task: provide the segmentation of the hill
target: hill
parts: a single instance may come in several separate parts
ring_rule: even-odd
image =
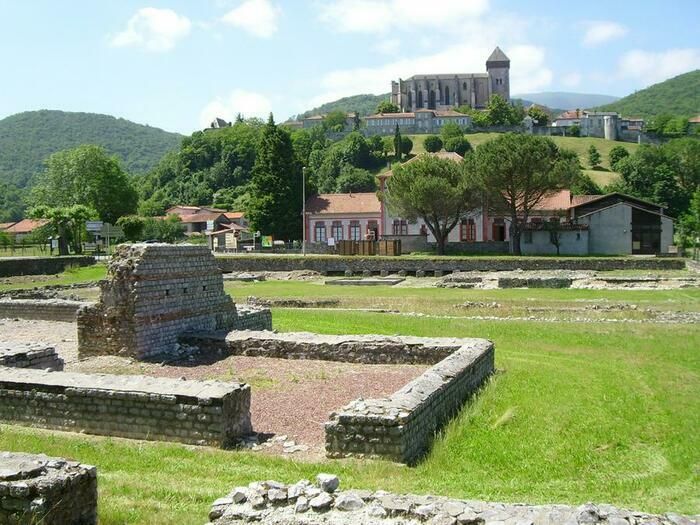
[[[518,94],[511,98],[518,98],[551,108],[575,109],[578,108],[583,109],[610,103],[616,102],[620,98],[608,95],[590,94],[567,92],[539,92],[541,93]]]
[[[378,104],[383,101],[390,99],[390,93],[380,95],[364,94],[345,97],[325,104],[307,111],[297,116],[298,119],[305,118],[313,115],[324,114],[334,111],[354,112],[358,112],[360,116],[365,116],[374,114]]]
[[[696,70],[675,77],[651,86],[612,103],[600,106],[596,109],[608,111],[616,111],[626,116],[651,117],[663,114],[668,114],[694,116],[700,113],[700,70]]]
[[[154,167],[165,153],[177,148],[183,136],[107,115],[87,113],[78,113],[48,110],[41,110],[16,114],[0,120],[0,182],[8,182],[20,188],[30,186],[32,177],[42,169],[44,160],[52,153],[86,143],[101,145],[121,159],[126,170],[133,174],[145,173]]]

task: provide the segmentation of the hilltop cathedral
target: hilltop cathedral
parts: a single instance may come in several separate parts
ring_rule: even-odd
[[[510,61],[500,48],[496,47],[486,62],[486,73],[456,74],[426,75],[415,75],[406,80],[392,81],[391,101],[399,107],[402,112],[414,112],[421,109],[440,110],[446,110],[468,104],[471,108],[477,109],[486,108],[491,94],[500,94],[506,101],[510,101],[509,71]]]

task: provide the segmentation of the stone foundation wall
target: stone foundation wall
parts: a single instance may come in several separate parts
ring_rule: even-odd
[[[220,350],[231,355],[239,355],[291,359],[311,359],[370,364],[427,364],[432,365],[444,359],[461,347],[464,340],[451,338],[394,337],[375,335],[325,335],[302,332],[292,332],[278,333],[262,331],[233,331],[227,334],[193,334],[183,337],[184,342],[197,346],[205,350]]]
[[[432,258],[414,257],[308,256],[304,257],[288,256],[260,256],[238,255],[236,256],[217,256],[216,261],[223,272],[245,272],[309,270],[324,273],[343,274],[347,272],[358,275],[366,271],[376,275],[382,272],[395,273],[404,272],[413,275],[418,271],[433,275],[436,270],[445,273],[455,271],[511,271],[519,269],[526,270],[596,270],[600,271],[637,269],[642,270],[673,270],[685,268],[685,260],[678,258],[588,257],[501,257],[448,257]]]
[[[175,441],[184,443],[225,447],[233,445],[239,437],[250,434],[250,386],[243,384],[208,381],[188,381],[137,376],[115,376],[100,374],[83,374],[8,368],[0,368],[0,419],[8,423],[84,433],[151,440]]]
[[[0,452],[0,524],[81,525],[97,524],[97,483],[95,467],[59,458],[53,458],[42,455],[33,455],[20,453]]]
[[[26,368],[57,371],[63,370],[64,362],[58,355],[54,347],[40,344],[8,343],[4,343],[0,342],[0,367]]]
[[[256,306],[244,305],[237,305],[237,315],[232,328],[235,330],[272,331],[272,316],[269,308]]]
[[[79,308],[89,305],[91,303],[85,302],[57,299],[42,300],[40,299],[0,299],[0,318],[12,318],[53,321],[72,322],[76,320],[77,312]]]
[[[211,253],[206,246],[154,244],[119,245],[109,264],[107,280],[101,283],[101,297],[97,304],[81,308],[78,313],[79,356],[120,354],[138,359],[148,359],[172,352],[181,334],[191,330],[205,331],[228,330],[233,328],[236,318],[236,308],[231,299],[224,291],[222,276]]]
[[[6,257],[0,258],[0,277],[5,277],[23,275],[51,275],[60,273],[71,267],[80,267],[93,265],[97,262],[93,256],[65,256],[63,257]]]
[[[494,346],[490,341],[479,339],[463,340],[459,348],[414,380],[386,399],[356,400],[332,415],[325,426],[327,456],[335,458],[351,456],[384,458],[411,465],[417,463],[430,448],[436,432],[453,417],[494,371]]]
[[[337,477],[319,473],[315,485],[305,479],[293,484],[270,481],[253,482],[246,487],[238,487],[213,503],[209,515],[210,523],[218,525],[240,525],[250,523],[262,525],[356,525],[360,524],[383,525],[482,525],[486,524],[561,525],[693,525],[700,523],[700,516],[683,516],[672,513],[657,515],[620,509],[611,505],[588,503],[576,506],[558,504],[550,505],[537,505],[494,503],[471,500],[460,500],[428,495],[400,495],[382,491],[354,490],[350,489],[338,490],[342,483]]]

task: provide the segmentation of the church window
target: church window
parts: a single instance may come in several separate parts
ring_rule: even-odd
[[[444,104],[449,105],[450,103],[450,93],[449,88],[450,87],[446,86],[444,92]]]
[[[463,89],[466,90],[467,88],[467,83],[465,82],[463,82]]]

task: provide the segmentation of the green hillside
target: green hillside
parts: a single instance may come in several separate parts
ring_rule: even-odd
[[[360,116],[364,116],[374,114],[378,104],[383,101],[390,99],[390,93],[380,95],[364,94],[341,98],[341,99],[327,103],[307,111],[297,116],[298,119],[305,118],[309,116],[329,113],[332,111],[358,112]]]
[[[700,113],[700,70],[696,70],[672,78],[639,91],[610,104],[600,106],[596,109],[608,111],[616,111],[626,116],[651,117],[663,114],[668,114],[694,116]]]
[[[97,144],[103,146],[122,160],[127,171],[132,174],[143,173],[153,168],[166,152],[177,148],[182,138],[179,134],[166,132],[160,129],[134,123],[124,119],[98,114],[42,110],[16,114],[0,120],[0,182],[8,182],[21,188],[31,185],[32,176],[41,170],[45,159],[54,152],[87,143]]]

